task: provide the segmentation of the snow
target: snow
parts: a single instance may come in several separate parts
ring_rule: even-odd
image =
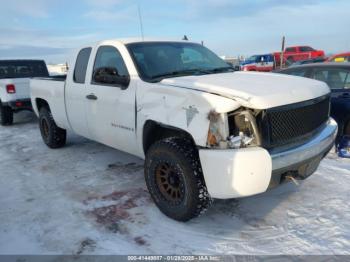
[[[330,153],[314,175],[297,186],[291,183],[257,196],[236,200],[216,200],[210,210],[204,215],[187,223],[176,222],[162,215],[150,199],[143,177],[143,161],[135,157],[90,141],[73,134],[69,134],[67,147],[53,151],[43,144],[35,117],[30,113],[21,113],[12,127],[0,127],[0,254],[346,254],[350,255],[350,190],[350,159],[340,159],[334,153]]]

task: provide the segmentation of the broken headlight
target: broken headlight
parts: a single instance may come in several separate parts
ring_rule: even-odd
[[[259,132],[257,127],[256,120],[254,113],[250,110],[242,110],[234,112],[228,114],[229,135],[228,140],[228,146],[231,148],[242,148],[250,146],[256,146],[261,145],[261,141]]]
[[[250,146],[256,146],[261,144],[260,136],[258,130],[256,122],[255,117],[252,111],[248,110],[241,110],[233,112],[226,114],[220,114],[213,111],[209,112],[208,118],[210,122],[207,143],[208,147],[227,148],[242,148]]]

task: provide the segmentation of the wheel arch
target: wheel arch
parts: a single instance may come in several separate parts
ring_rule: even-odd
[[[195,141],[191,134],[184,130],[180,128],[163,124],[159,122],[157,122],[153,120],[147,120],[144,125],[143,127],[142,140],[142,145],[145,156],[147,152],[151,145],[160,140],[163,139],[170,137],[179,137],[186,138],[193,142],[194,146],[195,145]]]
[[[39,113],[41,108],[46,107],[49,111],[50,109],[50,107],[48,103],[45,99],[40,98],[36,98],[35,101],[35,105],[38,113]]]

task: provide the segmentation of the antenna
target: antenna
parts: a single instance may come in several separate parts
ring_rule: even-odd
[[[140,6],[138,3],[137,7],[138,5],[138,11],[140,26],[140,28],[142,40],[144,40],[144,39],[143,24],[141,15]]]

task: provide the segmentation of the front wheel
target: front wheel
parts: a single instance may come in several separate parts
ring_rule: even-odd
[[[45,144],[49,147],[53,149],[62,147],[65,145],[66,141],[66,130],[59,128],[56,124],[53,118],[51,112],[46,108],[44,107],[40,109],[39,116],[39,126],[42,137]]]
[[[173,219],[180,221],[187,221],[205,212],[210,205],[212,201],[208,193],[203,176],[197,150],[192,143],[188,139],[178,138],[168,138],[157,142],[151,146],[146,155],[145,166],[145,180],[150,193],[155,203],[164,214]]]
[[[8,106],[3,106],[0,100],[0,123],[2,126],[11,125],[13,124],[13,113],[12,109]]]

